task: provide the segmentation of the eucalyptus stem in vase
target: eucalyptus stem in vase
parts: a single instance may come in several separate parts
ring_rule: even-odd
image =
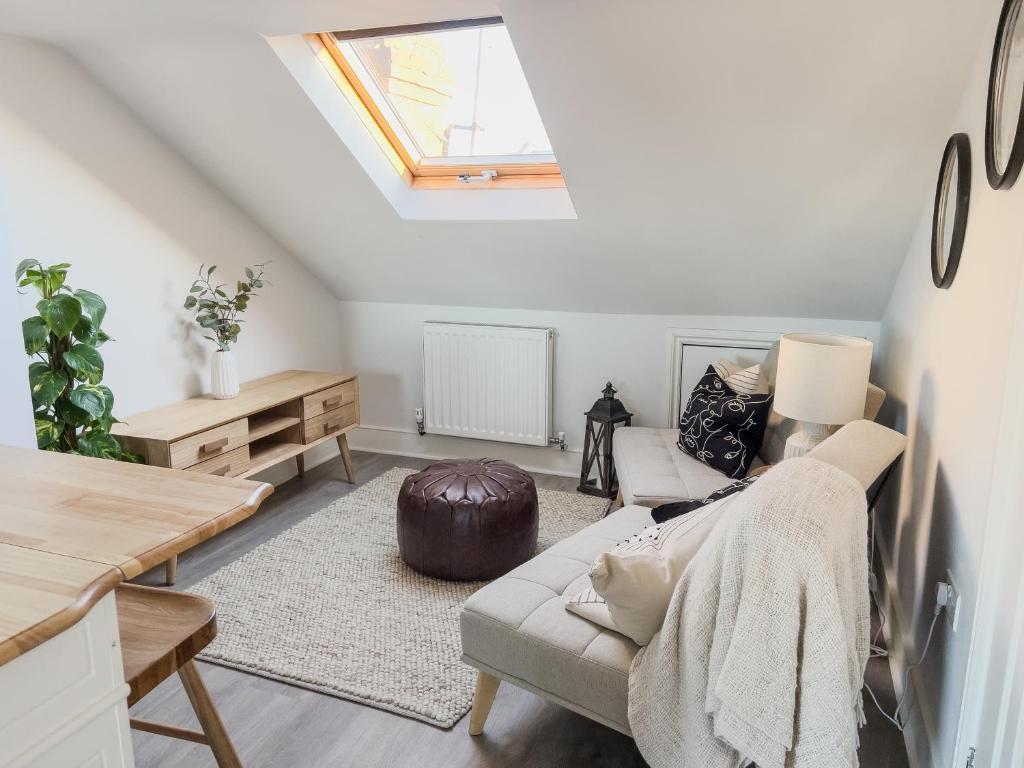
[[[264,278],[266,262],[245,268],[245,280],[236,281],[234,296],[229,296],[226,284],[215,284],[211,279],[218,265],[201,265],[198,278],[194,281],[184,302],[184,308],[194,312],[194,321],[207,332],[205,338],[217,344],[218,348],[213,357],[211,372],[211,387],[213,396],[218,399],[227,399],[236,396],[239,391],[238,371],[231,347],[238,339],[244,319],[239,316],[247,310],[251,299],[257,295],[256,290],[271,284]]]

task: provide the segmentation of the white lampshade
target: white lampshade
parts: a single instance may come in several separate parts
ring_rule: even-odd
[[[804,422],[826,425],[839,425],[863,418],[873,347],[872,343],[865,339],[840,335],[796,333],[781,336],[773,408],[781,415]]]

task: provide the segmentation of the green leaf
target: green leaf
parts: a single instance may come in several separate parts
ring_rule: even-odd
[[[102,357],[96,348],[82,343],[75,343],[64,355],[64,362],[76,372],[76,378],[96,384],[102,379],[104,367]]]
[[[38,448],[46,449],[58,442],[65,426],[61,423],[48,418],[35,418],[35,429]]]
[[[68,377],[65,373],[53,369],[48,363],[40,362],[34,362],[29,367],[29,378],[33,401],[38,406],[50,407],[54,404],[70,382]]]
[[[213,265],[208,268],[207,273],[207,280],[212,275],[216,268],[216,265]]]
[[[84,312],[91,320],[94,328],[98,328],[101,326],[107,310],[107,306],[104,300],[96,294],[86,290],[78,289],[74,294],[80,303]]]
[[[94,345],[98,347],[111,340],[111,338],[106,332],[101,329],[95,333],[93,341]]]
[[[111,411],[113,402],[113,397],[110,389],[99,385],[83,384],[72,389],[68,398],[73,405],[89,414],[94,419],[100,419]]]
[[[184,305],[184,309],[192,309],[197,306],[198,302],[197,298],[190,294],[186,298]]]
[[[87,316],[83,316],[79,321],[73,332],[74,338],[81,342],[92,343],[94,335],[94,329],[91,321]]]
[[[197,281],[193,283],[193,284],[189,292],[192,293],[198,293],[203,290],[203,286]]]
[[[42,317],[34,316],[23,321],[23,335],[25,350],[28,355],[33,355],[46,349],[48,334],[48,327]]]
[[[37,305],[37,310],[53,334],[59,338],[64,338],[69,335],[78,323],[82,315],[82,307],[78,300],[73,296],[61,294],[49,299],[43,299]]]
[[[81,427],[88,426],[94,422],[95,418],[88,412],[70,402],[68,398],[60,398],[54,406],[55,415],[58,420],[76,427]]]
[[[121,446],[113,436],[101,430],[91,430],[79,436],[79,451],[82,455],[108,459],[119,459],[122,454]]]
[[[26,273],[30,269],[34,267],[41,272],[42,266],[38,260],[32,259],[25,259],[18,264],[15,274],[15,280],[20,281],[21,279]]]
[[[245,273],[247,277],[251,280],[254,279],[255,275],[252,269],[248,267],[245,268]]]

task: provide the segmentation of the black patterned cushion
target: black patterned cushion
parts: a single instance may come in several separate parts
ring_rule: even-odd
[[[769,394],[736,394],[710,365],[705,374],[694,388],[680,421],[679,448],[711,467],[732,478],[742,478],[747,473],[761,446],[770,413],[773,396]]]
[[[651,515],[655,522],[659,524],[688,513],[718,500],[742,491],[756,480],[758,476],[756,475],[738,481],[716,491],[704,498],[675,502],[659,505],[652,510]]]

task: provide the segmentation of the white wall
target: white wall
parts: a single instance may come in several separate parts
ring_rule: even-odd
[[[295,259],[187,164],[143,127],[66,55],[51,47],[0,35],[0,70],[11,74],[0,79],[0,171],[3,181],[2,214],[6,227],[0,245],[0,291],[4,332],[0,337],[4,390],[27,390],[27,357],[9,327],[33,311],[34,296],[16,296],[13,277],[16,262],[31,257],[46,263],[71,262],[70,284],[98,292],[109,304],[105,327],[115,340],[102,348],[106,366],[105,382],[114,390],[119,417],[208,391],[209,357],[213,348],[190,322],[181,304],[201,263],[217,263],[219,274],[232,285],[244,265],[272,260],[267,273],[273,285],[252,301],[236,352],[243,380],[292,367],[332,370],[340,366],[340,329],[336,298]],[[25,442],[20,423],[0,421],[0,442]]]
[[[979,40],[979,51],[958,118],[948,132],[968,131],[972,143],[973,183],[966,243],[956,280],[949,290],[936,290],[930,276],[931,205],[924,211],[882,324],[882,342],[878,365],[881,383],[890,395],[882,417],[910,437],[898,487],[894,485],[879,520],[893,612],[895,670],[900,673],[908,658],[918,658],[934,604],[934,586],[950,569],[963,596],[959,631],[955,634],[941,621],[926,664],[915,674],[916,699],[907,740],[920,765],[963,765],[964,757],[953,752],[973,620],[982,544],[1006,382],[1011,330],[1024,251],[1024,178],[1011,191],[992,191],[987,182],[984,164],[984,121],[992,38]],[[994,35],[1000,3],[986,1],[982,10]],[[937,143],[933,148],[936,176],[943,147]],[[933,188],[934,178],[921,181]]]
[[[566,431],[571,450],[581,450],[585,413],[599,396],[606,381],[611,380],[619,390],[619,397],[635,415],[634,425],[665,426],[669,405],[669,358],[668,328],[734,329],[772,331],[816,330],[854,334],[877,339],[879,324],[872,322],[774,318],[738,318],[674,315],[628,315],[357,302],[341,302],[342,318],[347,331],[344,352],[345,368],[361,374],[361,416],[364,426],[414,431],[414,409],[422,404],[422,322],[445,321],[532,325],[555,328],[554,431]]]
[[[0,400],[4,405],[4,414],[0,421],[0,443],[25,447],[34,447],[36,443],[33,429],[32,406],[26,377],[13,374],[13,368],[5,366],[5,372],[0,377]],[[24,354],[21,333],[21,314],[17,302],[9,294],[0,301],[0,360],[13,361]],[[7,253],[9,232],[7,196],[7,181],[4,167],[0,163],[0,253]],[[6,260],[0,260],[0,264],[6,264]]]

